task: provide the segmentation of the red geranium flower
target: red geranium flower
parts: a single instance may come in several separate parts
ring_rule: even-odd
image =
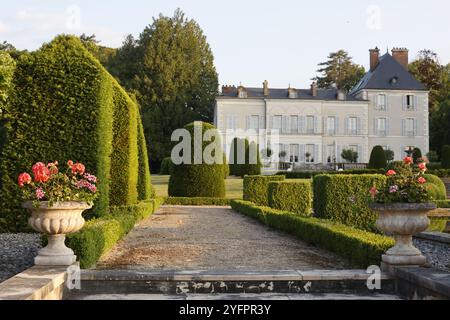
[[[77,174],[78,172],[78,174],[83,175],[85,172],[85,166],[83,164],[79,163],[76,163],[72,165],[71,169],[73,174]]]
[[[32,168],[32,169],[34,176],[34,181],[39,183],[40,182],[44,183],[48,181],[50,179],[50,175],[51,175],[50,171],[44,163],[40,162],[37,162]]]
[[[423,162],[418,165],[419,169],[423,172],[426,172],[427,170],[426,163]]]
[[[411,157],[406,157],[404,158],[404,162],[406,165],[410,165],[414,163],[413,158]]]
[[[418,180],[418,181],[420,184],[424,184],[428,181],[423,177],[419,177]]]
[[[387,172],[387,176],[393,176],[397,174],[394,170],[390,170]]]
[[[23,173],[19,175],[18,179],[18,183],[20,187],[22,187],[27,184],[30,184],[32,180],[31,176],[27,173]]]

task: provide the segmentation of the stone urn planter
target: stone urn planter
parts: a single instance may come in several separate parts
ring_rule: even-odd
[[[389,235],[393,236],[396,242],[395,246],[387,251],[382,257],[382,261],[391,265],[399,265],[420,266],[426,264],[426,259],[423,255],[420,250],[414,247],[412,240],[413,235],[426,231],[430,224],[428,216],[429,212],[436,209],[436,205],[431,203],[395,203],[393,204],[370,204],[371,209],[377,212],[379,216],[376,225],[378,229]]]
[[[23,207],[31,211],[31,216],[28,221],[30,226],[35,230],[48,236],[48,245],[39,251],[39,255],[35,259],[35,265],[48,266],[68,266],[72,264],[76,261],[76,257],[73,251],[65,245],[65,238],[66,234],[74,233],[80,230],[84,225],[85,221],[82,216],[82,212],[93,207],[84,202],[61,202],[55,203],[50,207],[48,202],[41,202],[39,208],[35,208],[31,201],[23,204]]]

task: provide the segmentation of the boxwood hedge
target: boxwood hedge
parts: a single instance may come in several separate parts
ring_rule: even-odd
[[[270,182],[268,189],[268,201],[271,208],[287,211],[304,216],[310,216],[312,213],[312,186],[310,180],[300,180],[298,181]]]
[[[164,204],[167,205],[193,206],[229,206],[231,201],[230,199],[222,198],[202,198],[198,197],[194,198],[182,197],[169,197],[165,199]]]
[[[208,164],[204,163],[200,164],[194,164],[194,139],[191,139],[191,164],[186,164],[174,165],[172,169],[172,173],[170,177],[168,192],[170,197],[200,197],[221,198],[225,197],[225,164]],[[184,127],[189,131],[192,137],[194,137],[194,129],[197,125],[201,130],[202,134],[209,130],[217,130],[210,124],[199,122],[195,122]],[[222,145],[220,141],[216,141],[216,151],[223,157]],[[203,141],[202,153],[211,142]],[[218,133],[216,138],[219,139]]]
[[[282,211],[266,207],[261,207],[249,202],[237,200],[232,200],[231,205],[234,210],[256,219],[269,226],[289,233],[307,242],[321,247],[337,254],[345,258],[351,263],[357,267],[366,268],[371,265],[379,265],[382,254],[395,244],[392,238],[346,226],[329,220],[306,217],[299,216],[290,212]]]
[[[386,177],[382,175],[319,175],[314,177],[313,182],[314,206],[314,216],[319,218],[328,219],[350,226],[369,231],[376,231],[375,222],[377,218],[377,214],[368,207],[369,201],[369,191],[372,186],[381,186],[385,181]]]
[[[243,198],[245,201],[249,201],[254,203],[258,205],[267,206],[269,205],[268,198],[268,190],[270,182],[284,181],[286,177],[282,176],[263,176],[245,176],[243,184]]]
[[[162,160],[160,170],[160,175],[171,175],[172,171],[172,168],[173,164],[171,158],[172,157],[167,157]]]
[[[144,131],[139,110],[138,109],[137,118],[138,129],[137,133],[138,155],[139,166],[138,175],[137,189],[138,193],[138,201],[147,200],[154,198],[156,194],[151,182],[151,177],[149,164],[148,153]]]
[[[84,163],[88,171],[98,175],[99,198],[94,206],[94,215],[98,217],[108,214],[109,205],[124,205],[137,203],[138,197],[138,122],[138,108],[114,79],[86,49],[78,38],[70,36],[60,36],[37,51],[23,56],[18,61],[14,76],[13,85],[14,89],[4,113],[6,142],[1,151],[0,160],[1,189],[0,194],[0,231],[26,231],[28,213],[21,208],[20,191],[16,183],[18,174],[28,170],[37,161],[71,160]]]

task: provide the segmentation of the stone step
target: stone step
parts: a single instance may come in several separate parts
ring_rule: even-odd
[[[227,271],[218,272],[214,271],[191,271],[185,272],[122,270],[84,270],[81,275],[81,290],[72,290],[66,294],[65,299],[81,299],[90,297],[115,296],[125,298],[129,295],[150,295],[149,298],[163,295],[187,297],[191,295],[208,295],[253,294],[310,295],[319,297],[328,294],[365,296],[380,295],[395,295],[396,289],[396,283],[394,279],[385,274],[381,274],[381,289],[370,290],[367,285],[368,275],[365,270],[276,271],[259,272]]]

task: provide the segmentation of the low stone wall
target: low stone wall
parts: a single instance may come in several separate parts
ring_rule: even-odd
[[[35,266],[1,283],[0,284],[0,300],[62,300],[65,290],[65,286],[68,276],[69,267],[53,267]],[[77,263],[72,266],[78,269],[79,265]]]

